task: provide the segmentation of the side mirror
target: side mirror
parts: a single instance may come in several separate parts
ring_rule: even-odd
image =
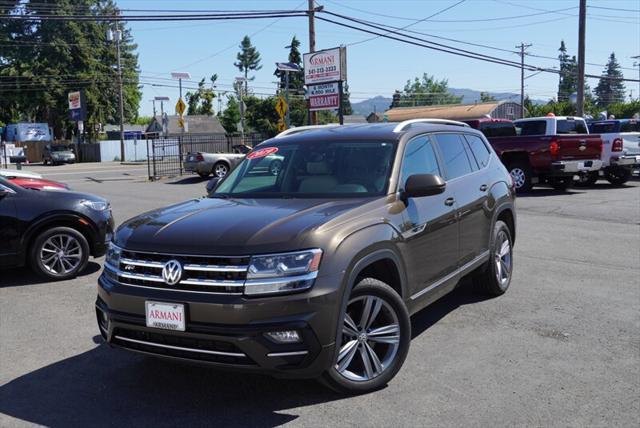
[[[218,184],[220,180],[220,178],[216,177],[211,179],[210,179],[206,185],[207,195],[212,195],[210,194],[214,191]]]
[[[443,193],[445,191],[446,185],[445,181],[439,175],[425,174],[415,174],[408,178],[405,184],[404,196],[405,198],[416,197],[421,197],[435,195]]]

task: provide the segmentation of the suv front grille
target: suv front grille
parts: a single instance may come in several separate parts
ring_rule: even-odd
[[[106,274],[113,280],[126,285],[143,286],[183,291],[192,291],[223,294],[242,294],[249,264],[249,257],[235,257],[172,255],[131,251],[122,249],[119,266],[113,266],[106,264]],[[183,271],[180,282],[172,286],[168,285],[163,278],[162,273],[165,263],[171,260],[179,261]]]

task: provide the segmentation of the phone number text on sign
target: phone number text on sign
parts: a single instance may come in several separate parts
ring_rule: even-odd
[[[309,85],[313,84],[336,81],[342,80],[346,80],[346,69],[345,48],[334,48],[316,52],[304,54],[305,84]]]

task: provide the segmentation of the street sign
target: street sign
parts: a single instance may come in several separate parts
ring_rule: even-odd
[[[287,127],[283,120],[279,120],[277,124],[277,128],[278,132],[286,131]]]
[[[184,102],[180,97],[176,104],[175,108],[176,112],[179,116],[183,116],[184,112],[186,108],[186,104]]]
[[[311,111],[324,110],[334,110],[339,108],[340,101],[339,88],[339,84],[337,83],[330,83],[315,85],[309,85],[308,90],[309,106]]]
[[[275,107],[276,111],[282,120],[286,114],[288,107],[288,106],[284,98],[285,97],[280,96],[277,102]]]
[[[69,118],[74,121],[79,121],[86,120],[86,101],[84,93],[81,91],[76,91],[72,92],[68,92],[68,96]]]
[[[347,80],[346,71],[346,47],[335,48],[304,54],[304,64],[305,84],[308,85],[329,82],[342,81]]]
[[[184,129],[185,127],[185,121],[183,117],[178,117],[177,122],[179,127]]]

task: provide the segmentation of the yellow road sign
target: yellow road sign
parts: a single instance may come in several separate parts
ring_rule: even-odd
[[[286,130],[287,128],[286,123],[285,125],[284,121],[280,120],[277,124],[277,128],[278,132],[281,132]]]
[[[183,117],[178,117],[177,121],[178,125],[180,128],[184,128],[185,126],[185,122]]]
[[[176,104],[175,108],[176,112],[179,116],[182,116],[184,114],[186,107],[186,105],[182,99],[180,98]]]
[[[288,106],[284,98],[285,97],[280,96],[277,102],[275,107],[277,112],[280,117],[280,118],[284,118],[286,114],[288,107]]]

